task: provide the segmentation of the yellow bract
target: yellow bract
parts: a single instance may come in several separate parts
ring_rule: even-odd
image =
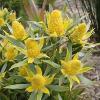
[[[39,42],[32,39],[33,38],[28,38],[25,42],[25,43],[27,50],[26,52],[28,53],[26,54],[28,57],[28,63],[32,63],[33,62],[35,58],[41,58],[43,56],[47,56],[45,54],[41,53],[41,49],[44,43],[43,41],[45,41],[43,39],[39,41]]]
[[[0,26],[2,26],[6,23],[5,22],[3,18],[0,18]]]
[[[16,13],[14,13],[16,12],[12,13],[9,15],[9,19],[10,21],[14,21],[16,18]]]
[[[23,26],[20,22],[16,21],[13,21],[12,23],[13,35],[16,39],[23,40],[25,38],[26,34],[26,32]]]
[[[0,17],[4,17],[4,16],[8,11],[8,9],[6,8],[2,9],[0,9]]]
[[[4,15],[4,11],[0,10],[0,17],[3,17]]]
[[[5,76],[6,72],[0,72],[0,80],[2,83],[2,80]]]
[[[28,38],[25,42],[25,44],[27,48],[27,49],[38,48],[39,48],[38,42],[32,39],[33,38]]]
[[[78,80],[77,75],[82,73],[86,72],[92,68],[88,67],[83,67],[83,65],[79,59],[78,61],[78,57],[76,54],[73,59],[69,61],[65,62],[67,61],[61,60],[61,63],[62,67],[61,71],[63,75],[67,76],[70,82],[70,90],[72,87],[73,81],[77,81],[75,82],[80,83],[79,78]]]
[[[67,20],[63,20],[63,18],[61,13],[62,12],[58,10],[54,10],[51,12],[52,13],[48,15],[47,24],[48,22],[48,32],[50,36],[57,37],[61,36],[65,34],[65,31],[70,24],[71,23],[67,23],[72,21]]]
[[[17,56],[18,52],[11,44],[8,48],[7,46],[6,49],[5,56],[7,60],[15,60],[13,59]]]
[[[36,91],[40,91],[47,94],[50,94],[48,88],[47,90],[46,85],[51,84],[54,78],[54,74],[52,77],[44,76],[42,75],[42,71],[40,67],[38,66],[36,66],[36,72],[38,72],[34,75],[30,77],[31,76],[27,77],[26,78],[26,79],[29,83],[30,81],[31,86],[29,86],[26,90],[26,91],[31,92]]]
[[[34,58],[39,56],[40,54],[40,49],[39,48],[36,48],[32,49],[28,49],[27,52],[28,57],[29,57],[33,58],[32,57]]]
[[[85,36],[87,32],[87,25],[84,23],[82,23],[77,26],[75,28],[72,34],[71,33],[71,38],[73,42],[78,43],[82,43],[84,35]]]
[[[3,39],[1,43],[2,47],[4,47],[8,45],[9,43],[10,42],[6,39]]]
[[[28,75],[27,70],[27,66],[21,66],[23,67],[19,67],[19,75],[24,76],[24,77]]]

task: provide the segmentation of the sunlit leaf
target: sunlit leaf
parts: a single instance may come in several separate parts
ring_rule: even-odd
[[[55,85],[49,85],[48,87],[52,90],[54,91],[63,92],[68,90],[67,86],[63,86]]]
[[[24,89],[28,87],[30,85],[28,84],[13,84],[15,85],[10,85],[3,88],[10,89]]]
[[[14,66],[13,64],[9,70],[12,70],[14,68],[20,67],[24,65],[26,65],[24,64],[28,61],[26,59],[24,60],[19,62],[14,64]]]
[[[60,68],[60,65],[57,64],[52,61],[48,60],[42,60],[43,62],[48,64],[55,68]]]

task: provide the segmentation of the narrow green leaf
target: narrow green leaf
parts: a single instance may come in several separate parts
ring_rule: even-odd
[[[53,7],[50,3],[49,5],[49,12],[52,12],[53,11]]]
[[[1,72],[4,72],[6,70],[7,66],[7,61],[3,66],[1,70]]]
[[[30,85],[28,84],[13,84],[15,85],[10,85],[3,88],[10,89],[24,89],[28,87]]]
[[[42,51],[52,50],[50,49],[54,47],[57,45],[62,41],[60,40],[56,42],[57,43],[51,44],[51,45],[44,48],[43,47]]]
[[[93,85],[93,82],[85,77],[81,75],[82,76],[79,76],[80,79],[83,84],[88,86]]]
[[[8,96],[2,93],[0,93],[0,100],[10,100],[10,98],[8,97],[6,97]]]
[[[44,75],[46,75],[51,71],[51,67],[49,67],[47,66],[45,70]]]
[[[60,64],[59,66],[58,64],[53,62],[54,61],[46,60],[42,60],[43,62],[48,64],[55,68],[60,68]]]
[[[68,49],[70,57],[71,60],[72,54],[72,44],[69,40],[68,45]]]
[[[58,100],[63,100],[60,94],[58,94]]]
[[[36,100],[37,92],[32,92],[28,100]]]
[[[13,64],[9,70],[12,70],[13,68],[20,67],[24,65],[26,65],[24,64],[28,61],[26,59],[24,60],[19,62],[14,64],[14,66]]]
[[[0,37],[4,39],[6,37],[4,35],[0,34]]]
[[[49,85],[48,87],[52,90],[60,92],[63,92],[68,90],[67,86],[63,86],[55,85]]]
[[[70,59],[70,53],[67,47],[67,53],[66,54],[65,61],[69,61]]]
[[[12,27],[8,24],[7,23],[8,30],[9,28],[10,33],[13,33]]]
[[[16,40],[8,36],[7,35],[7,39],[14,45],[22,48],[25,48],[25,45],[21,42],[18,40]]]
[[[42,100],[43,93],[38,93],[37,96],[37,100]]]

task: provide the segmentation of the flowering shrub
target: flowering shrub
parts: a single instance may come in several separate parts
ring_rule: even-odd
[[[1,10],[0,11],[0,22],[1,28],[4,23],[5,23],[5,27],[7,24],[8,29],[6,29],[6,30],[2,28],[3,33],[0,34],[1,39],[0,52],[0,65],[1,69],[0,76],[0,80],[1,90],[5,90],[16,89],[16,90],[23,89],[20,92],[24,90],[24,93],[27,93],[27,97],[29,97],[29,100],[72,100],[74,97],[74,100],[78,100],[77,97],[82,91],[81,87],[75,88],[76,85],[80,86],[79,84],[83,83],[83,84],[89,79],[87,79],[83,76],[83,72],[84,73],[92,69],[92,68],[84,64],[81,60],[83,56],[81,58],[80,53],[85,48],[86,50],[85,46],[89,46],[88,39],[92,34],[93,30],[90,30],[87,24],[85,23],[75,23],[75,21],[71,18],[66,18],[62,16],[62,12],[58,10],[53,10],[52,12],[46,13],[45,21],[35,22],[37,21],[28,21],[27,31],[25,28],[19,20],[15,18],[15,13],[7,14],[8,17],[11,22],[11,24],[4,19],[4,12],[8,13],[7,9],[3,9]],[[23,99],[19,99],[17,100],[21,100]]]

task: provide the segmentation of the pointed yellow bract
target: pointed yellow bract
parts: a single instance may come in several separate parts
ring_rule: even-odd
[[[3,39],[1,43],[2,47],[6,47],[9,43],[10,42],[6,39]]]
[[[70,37],[71,37],[72,41],[76,43],[83,43],[84,39],[84,36],[87,35],[87,25],[84,23],[82,23],[77,26],[75,28],[73,32]]]
[[[0,26],[2,26],[6,23],[5,22],[3,18],[0,18]]]
[[[5,76],[6,72],[0,72],[0,80],[2,83],[2,80]]]
[[[65,19],[64,21],[61,13],[62,12],[58,10],[54,10],[51,12],[52,13],[48,15],[47,24],[48,22],[48,31],[49,35],[53,37],[57,37],[61,36],[65,34],[65,30],[66,30],[68,26],[69,28],[70,23],[67,23],[71,21],[67,20],[65,22]]]
[[[30,85],[26,90],[26,91],[31,92],[36,91],[40,91],[47,94],[50,94],[49,91],[46,87],[46,85],[51,84],[53,80],[54,76],[50,77],[44,76],[42,75],[42,71],[40,67],[38,66],[36,66],[36,72],[38,72],[34,75],[30,77],[26,77],[26,80],[31,83],[31,87]]]
[[[11,46],[7,46],[6,49],[5,56],[7,60],[15,60],[13,59],[17,56],[18,52],[14,46],[10,45]]]
[[[0,17],[4,17],[4,16],[8,11],[8,9],[6,8],[2,9],[0,9]]]
[[[14,12],[9,15],[9,19],[10,21],[14,21],[16,18],[16,13]]]
[[[81,74],[88,71],[89,70],[93,68],[87,67],[83,67],[83,65],[79,59],[78,61],[78,54],[76,54],[73,58],[72,60],[65,62],[67,61],[61,60],[61,63],[62,67],[61,71],[63,75],[67,76],[70,82],[70,90],[72,87],[73,81],[76,81],[77,83],[81,83],[80,82],[77,76],[79,74]]]
[[[28,71],[27,66],[21,66],[23,67],[19,67],[19,75],[23,76],[24,77],[28,75],[27,71],[27,69]]]
[[[26,32],[23,26],[20,22],[16,21],[13,21],[12,23],[13,35],[16,39],[23,40],[26,36]]]
[[[3,17],[4,15],[4,11],[2,10],[0,10],[0,17]]]
[[[40,58],[45,56],[45,54],[41,53],[41,50],[44,42],[43,41],[39,41],[39,42],[32,39],[33,38],[28,38],[25,42],[26,47],[27,49],[28,63],[32,63],[33,62],[35,58]]]
[[[25,44],[27,48],[27,49],[38,48],[38,42],[32,39],[33,38],[28,38],[25,42]]]

